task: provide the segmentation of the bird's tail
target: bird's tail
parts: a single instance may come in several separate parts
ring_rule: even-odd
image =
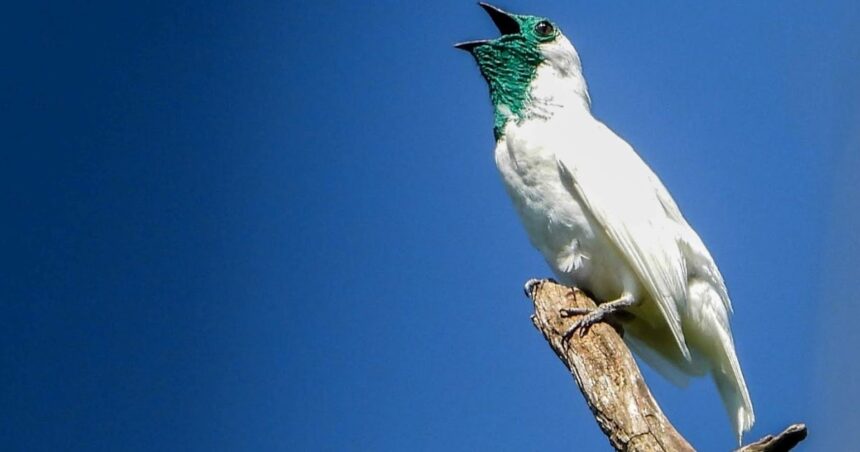
[[[721,398],[732,423],[732,427],[740,443],[743,433],[751,428],[755,420],[754,412],[746,384],[735,350],[728,318],[728,306],[710,284],[700,281],[692,281],[688,287],[688,316],[685,322],[685,335],[692,344],[692,348],[706,359]]]
[[[733,423],[733,427],[740,446],[743,433],[751,428],[755,421],[755,416],[747,387],[735,352],[731,335],[725,328],[720,328],[719,334],[721,337],[719,349],[714,351],[723,356],[717,356],[711,371],[718,391],[729,416]]]

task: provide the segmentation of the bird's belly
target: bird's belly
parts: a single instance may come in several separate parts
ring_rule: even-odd
[[[576,286],[587,291],[601,302],[618,298],[635,279],[631,270],[606,235],[578,199],[571,194],[562,182],[554,156],[537,151],[523,150],[508,150],[506,146],[498,146],[496,153],[496,162],[507,191],[523,223],[531,242],[541,253],[559,280],[564,284]]]

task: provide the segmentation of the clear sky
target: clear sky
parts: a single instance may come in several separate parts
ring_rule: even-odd
[[[470,1],[404,2],[169,2],[34,5],[4,14],[0,35],[4,51],[2,144],[4,173],[0,301],[0,446],[2,450],[308,450],[437,451],[605,450],[606,443],[567,373],[529,321],[531,309],[520,288],[526,279],[550,274],[513,213],[493,164],[492,114],[486,88],[471,57],[451,47],[457,41],[498,35],[483,11]],[[758,418],[750,440],[802,420],[811,426],[808,450],[827,450],[839,434],[858,434],[856,298],[860,148],[860,5],[856,2],[643,2],[639,5],[537,0],[499,3],[511,11],[548,16],[557,22],[581,53],[596,115],[632,143],[663,180],[711,250],[725,275],[735,305],[734,334]],[[647,380],[671,420],[700,450],[728,450],[735,443],[712,383],[701,379],[682,391],[646,369]]]

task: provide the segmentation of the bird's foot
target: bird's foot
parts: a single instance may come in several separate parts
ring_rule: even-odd
[[[532,278],[527,281],[524,285],[524,291],[526,296],[530,298],[534,298],[534,296],[539,286],[543,283],[547,281],[557,283],[556,281],[551,278],[541,279]]]
[[[597,323],[605,320],[610,316],[615,313],[634,304],[634,300],[631,295],[626,294],[616,300],[598,305],[598,307],[593,309],[583,308],[577,308],[561,309],[560,316],[564,318],[580,315],[585,315],[573,325],[563,334],[563,341],[569,340],[575,332],[579,332],[580,337],[584,337],[590,327]]]
[[[594,309],[581,308],[563,309],[560,314],[565,318],[580,315],[584,315],[584,317],[576,322],[564,333],[563,338],[564,342],[568,340],[578,331],[580,337],[584,337],[590,328],[590,327],[599,322],[604,320],[608,313],[607,311],[599,307]]]

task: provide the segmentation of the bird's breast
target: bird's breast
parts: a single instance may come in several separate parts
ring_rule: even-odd
[[[596,296],[608,299],[618,296],[623,289],[618,270],[620,259],[604,234],[579,199],[571,194],[561,179],[553,143],[547,139],[550,134],[541,131],[547,124],[530,131],[530,125],[509,123],[495,150],[495,160],[506,189],[523,223],[531,242],[542,254],[554,272],[564,283],[573,284],[590,291]]]

